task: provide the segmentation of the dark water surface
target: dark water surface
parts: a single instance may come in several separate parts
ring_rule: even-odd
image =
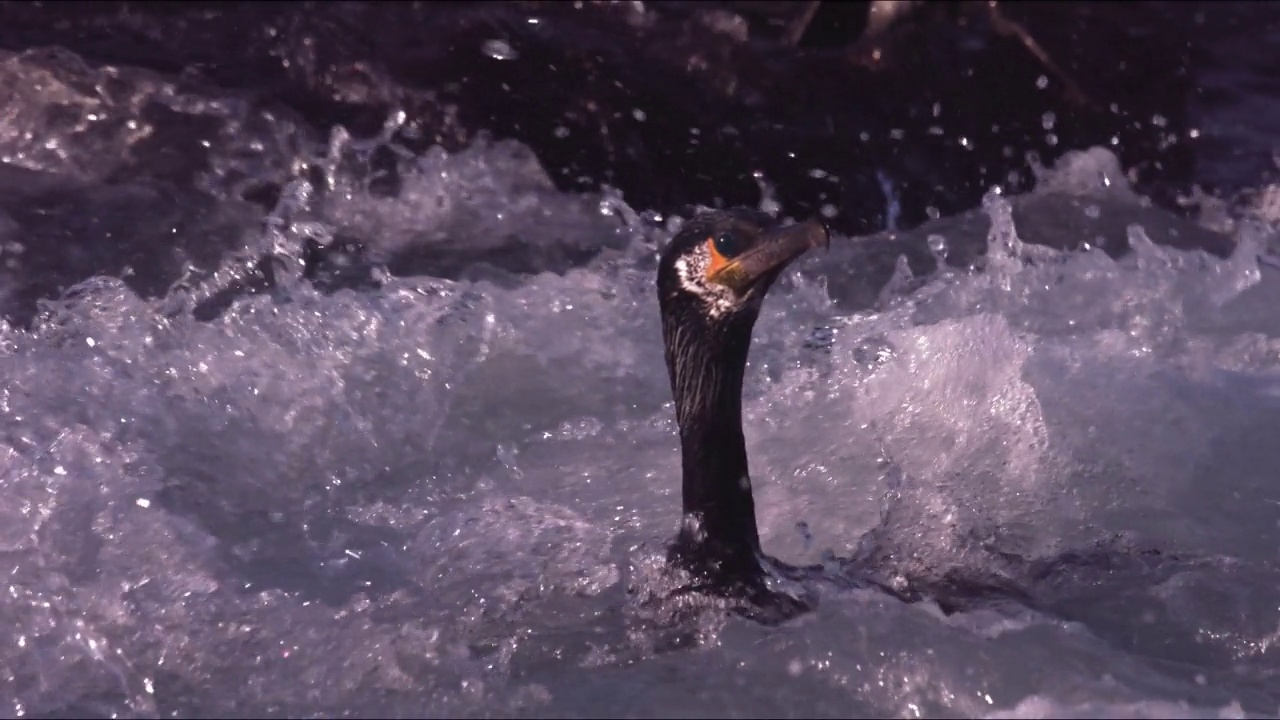
[[[1029,185],[1028,153],[1048,165],[1065,150],[1101,145],[1113,148],[1145,189],[1167,203],[1193,183],[1231,191],[1258,185],[1275,172],[1266,135],[1275,126],[1276,66],[1280,64],[1280,11],[1272,3],[1011,3],[998,5],[1003,17],[1018,24],[1053,64],[1045,64],[1019,37],[998,33],[982,3],[914,4],[884,31],[866,36],[867,3],[822,3],[796,46],[779,37],[778,23],[808,3],[436,3],[255,3],[7,2],[0,5],[0,47],[15,51],[50,46],[66,48],[93,64],[133,65],[245,92],[255,102],[294,110],[321,134],[339,122],[357,136],[375,133],[393,107],[406,109],[405,141],[459,148],[478,132],[513,138],[533,148],[562,190],[615,185],[634,206],[666,212],[690,203],[754,203],[759,191],[751,173],[762,171],[790,215],[814,214],[830,204],[839,230],[864,232],[885,226],[884,184],[900,197],[902,225],[972,207],[992,184],[1015,190]],[[153,160],[145,172],[164,173]]]
[[[393,140],[416,153],[436,144],[455,152],[481,134],[517,140],[530,148],[561,191],[616,188],[632,207],[662,213],[686,211],[690,205],[758,204],[765,182],[787,216],[820,216],[842,233],[865,233],[971,209],[993,185],[1014,193],[1034,185],[1034,165],[1049,165],[1065,151],[1098,145],[1114,150],[1139,191],[1178,213],[1193,185],[1235,201],[1273,178],[1280,56],[1280,8],[1273,3],[1001,3],[998,25],[984,3],[902,4],[907,11],[871,33],[866,3],[820,3],[807,26],[796,23],[807,3],[444,3],[0,2],[0,47],[16,52],[67,52],[89,64],[145,68],[176,79],[178,91],[209,95],[233,93],[255,108],[295,119],[296,130],[322,143],[337,124],[356,137],[376,136],[393,110],[405,112]],[[117,231],[93,248],[31,244],[19,304],[5,312],[20,322],[41,298],[95,272],[119,272],[124,263],[140,274],[131,284],[153,294],[176,280],[172,255],[144,238]],[[150,102],[140,109],[149,129],[105,179],[151,178],[182,194],[210,167],[209,140],[219,123]],[[393,272],[453,275],[470,260],[408,250],[388,262]],[[283,182],[257,177],[236,190],[246,202],[274,207]],[[383,149],[371,161],[385,171],[376,185],[396,193],[395,157]],[[214,266],[229,241],[214,239],[187,252]],[[929,262],[919,249],[910,256],[917,272]],[[10,196],[20,214],[31,202]],[[537,269],[516,257],[515,270]]]

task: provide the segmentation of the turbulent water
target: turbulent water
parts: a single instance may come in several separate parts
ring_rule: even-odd
[[[111,268],[0,328],[0,571],[0,712],[22,716],[323,715],[460,716],[1236,716],[1280,714],[1280,311],[1274,206],[1213,220],[1237,248],[1226,260],[1161,244],[1208,230],[1168,215],[1132,192],[1104,149],[1069,155],[1026,197],[989,194],[981,209],[915,230],[941,259],[966,242],[987,244],[985,260],[914,277],[904,262],[882,291],[859,275],[860,248],[910,241],[911,235],[836,239],[830,254],[807,257],[773,290],[758,324],[746,384],[745,427],[765,548],[789,562],[825,562],[870,550],[903,578],[985,573],[1007,579],[1036,602],[991,604],[946,616],[932,603],[903,604],[877,591],[820,585],[816,612],[775,628],[709,610],[663,619],[661,558],[680,516],[678,449],[654,291],[656,255],[682,220],[628,207],[623,197],[558,193],[527,149],[503,141],[415,157],[384,138],[313,137],[293,118],[136,71],[87,69],[70,58],[42,52],[2,58],[2,297],[11,309],[40,295],[41,247],[59,247],[70,263],[112,251]],[[267,292],[238,292],[264,253],[275,257]],[[1084,249],[1058,252],[1029,241],[1087,230]],[[242,198],[268,182],[288,182],[267,213]],[[1134,251],[1116,260],[1094,246],[1119,233]],[[167,256],[119,251],[166,242]],[[155,268],[168,262],[183,279],[171,286]]]

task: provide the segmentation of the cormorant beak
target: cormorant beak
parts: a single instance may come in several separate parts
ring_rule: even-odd
[[[780,270],[811,248],[829,247],[829,236],[825,227],[817,222],[809,221],[788,226],[763,233],[758,242],[750,249],[727,262],[709,276],[710,280],[726,286],[740,294],[744,293],[770,272]]]

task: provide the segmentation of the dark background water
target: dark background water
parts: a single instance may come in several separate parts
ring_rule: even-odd
[[[375,132],[393,107],[407,109],[409,144],[461,147],[481,130],[529,144],[563,189],[616,186],[635,208],[669,210],[688,204],[755,203],[757,171],[775,185],[785,211],[799,215],[835,210],[832,222],[846,232],[874,231],[886,225],[885,185],[899,195],[904,226],[971,207],[992,184],[1016,190],[1029,184],[1028,153],[1048,164],[1064,150],[1100,144],[1114,148],[1145,190],[1167,206],[1192,183],[1230,192],[1257,185],[1275,172],[1264,130],[1278,120],[1243,108],[1253,96],[1280,97],[1280,6],[1273,3],[999,3],[999,17],[1022,28],[1024,35],[1003,33],[986,3],[911,3],[883,30],[868,33],[869,3],[673,2],[631,3],[562,2],[448,3],[7,2],[0,4],[0,46],[14,51],[56,44],[92,62],[141,66],[248,93],[257,102],[288,106],[320,131],[339,122],[358,135]],[[817,9],[807,26],[799,18],[811,4]],[[1026,37],[1044,50],[1041,57],[1027,47]]]
[[[1065,151],[1101,145],[1116,152],[1138,190],[1176,213],[1188,211],[1180,200],[1194,185],[1238,203],[1276,176],[1275,130],[1280,120],[1280,3],[1098,3],[516,2],[276,3],[0,2],[0,48],[16,52],[63,49],[92,66],[145,67],[177,82],[179,91],[210,98],[232,96],[285,117],[320,144],[338,124],[357,137],[375,136],[395,109],[406,114],[394,140],[417,152],[436,144],[455,152],[482,135],[515,139],[530,147],[561,191],[617,188],[634,209],[684,213],[692,205],[758,204],[766,180],[787,216],[819,216],[846,235],[912,225],[974,207],[993,185],[1015,193],[1034,185],[1034,164],[1049,165]],[[25,229],[24,286],[5,315],[23,322],[36,302],[96,273],[120,274],[128,263],[137,292],[158,295],[178,277],[181,262],[128,226],[127,213],[48,213],[23,180],[3,208]],[[105,179],[109,186],[141,180],[176,190],[185,209],[203,202],[193,180],[208,170],[218,119],[152,104],[142,110],[151,129]],[[282,183],[266,176],[239,186],[240,198],[266,211],[277,204]],[[186,248],[186,256],[211,269],[238,240],[229,237]],[[374,190],[392,195],[398,190],[397,159],[388,149],[372,159],[385,171]],[[412,249],[388,263],[394,273],[424,271]],[[45,204],[85,207],[85,202],[56,189]],[[102,243],[84,238],[123,221]]]

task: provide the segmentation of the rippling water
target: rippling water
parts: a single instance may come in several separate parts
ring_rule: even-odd
[[[1171,216],[1134,191],[1107,149],[1068,154],[1024,196],[989,192],[980,208],[903,233],[835,238],[831,252],[806,258],[773,290],[757,327],[745,391],[745,427],[765,549],[790,562],[828,562],[872,541],[891,569],[921,577],[961,570],[1003,576],[1037,599],[1034,610],[1012,602],[944,616],[932,603],[905,605],[873,591],[823,587],[817,612],[773,629],[705,609],[673,630],[646,600],[663,589],[659,564],[679,517],[679,461],[654,292],[655,257],[682,219],[631,206],[619,194],[559,192],[533,154],[516,142],[479,140],[459,152],[413,152],[397,143],[398,114],[372,139],[317,135],[298,118],[132,67],[89,68],[64,50],[0,57],[6,108],[0,126],[0,287],[10,322],[0,327],[0,569],[0,708],[13,715],[772,716],[1232,716],[1280,714],[1280,447],[1280,285],[1274,205],[1207,214],[1202,224]],[[96,275],[58,295],[58,279],[87,266]],[[273,182],[284,188],[265,210],[249,196]],[[129,174],[135,164],[173,173]],[[190,171],[184,152],[208,159]]]

